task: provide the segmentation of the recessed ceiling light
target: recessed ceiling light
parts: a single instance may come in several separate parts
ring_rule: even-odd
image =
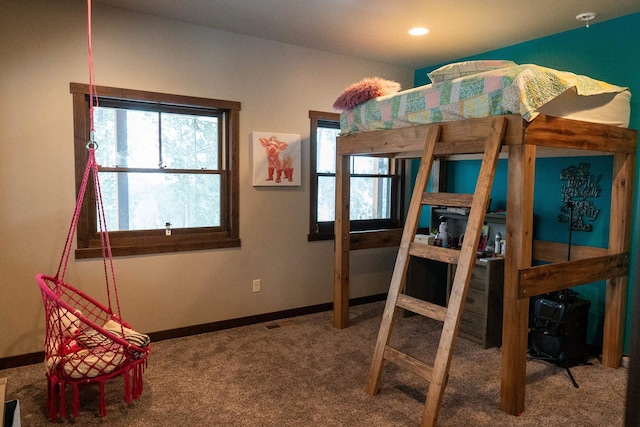
[[[417,28],[413,28],[408,31],[409,34],[415,36],[420,36],[425,35],[430,31],[426,28],[422,27],[415,27]]]

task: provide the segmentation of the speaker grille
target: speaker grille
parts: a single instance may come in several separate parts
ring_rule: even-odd
[[[562,360],[568,360],[581,363],[586,357],[586,336],[588,320],[589,301],[576,298],[572,298],[568,301],[558,301],[546,298],[537,298],[533,303],[532,317],[530,325],[529,343],[531,352],[534,356]]]

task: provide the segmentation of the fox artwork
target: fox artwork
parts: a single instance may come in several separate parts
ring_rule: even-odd
[[[259,186],[280,185],[278,186],[300,185],[300,135],[290,134],[278,134],[259,132],[253,132],[253,153],[254,169],[253,186]]]

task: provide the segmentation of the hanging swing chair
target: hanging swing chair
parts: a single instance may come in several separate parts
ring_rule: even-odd
[[[42,294],[45,318],[45,363],[47,382],[47,405],[50,420],[67,417],[65,389],[68,384],[73,389],[72,416],[77,417],[79,409],[79,385],[84,384],[99,384],[99,413],[100,417],[106,416],[105,381],[122,375],[124,379],[124,400],[128,403],[139,397],[143,389],[142,377],[151,348],[149,336],[137,332],[122,319],[115,277],[111,249],[106,224],[95,153],[97,146],[93,139],[93,110],[98,101],[93,90],[93,69],[91,59],[90,0],[88,0],[89,22],[90,96],[90,140],[87,145],[88,160],[78,195],[74,213],[56,275],[37,274],[36,279]],[[108,302],[106,306],[90,296],[66,283],[64,279],[83,201],[89,178],[93,174],[93,185],[95,190],[98,220]],[[115,313],[112,304],[112,295],[115,303]]]
[[[124,375],[124,400],[128,403],[139,397],[143,389],[142,377],[151,348],[149,336],[137,332],[122,319],[108,235],[105,228],[104,212],[98,179],[98,172],[94,154],[95,148],[90,147],[88,161],[71,224],[56,276],[37,274],[36,279],[41,291],[44,307],[46,327],[45,340],[45,360],[47,383],[47,404],[50,420],[56,420],[58,416],[66,418],[65,389],[68,384],[73,387],[72,416],[77,418],[79,407],[79,385],[93,383],[99,384],[99,413],[101,417],[106,416],[105,387],[106,380]],[[72,243],[90,172],[93,172],[99,221],[108,304],[104,305],[95,299],[65,282],[64,278],[71,250]],[[116,313],[112,307],[112,293],[115,301]]]

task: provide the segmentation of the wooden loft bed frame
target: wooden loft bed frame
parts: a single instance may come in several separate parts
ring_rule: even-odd
[[[520,115],[506,115],[507,127],[503,142],[503,152],[508,154],[508,183],[506,231],[508,243],[505,258],[501,385],[500,410],[516,415],[524,411],[529,303],[530,297],[595,281],[606,280],[606,301],[604,325],[602,362],[606,367],[619,368],[621,364],[629,266],[629,257],[635,159],[638,134],[636,130],[600,124],[540,115],[530,122],[524,121]],[[571,260],[566,261],[567,245],[542,241],[533,241],[533,205],[535,161],[537,157],[584,156],[583,155],[614,155],[612,185],[609,240],[609,248],[572,246]],[[349,162],[352,155],[374,155],[393,158],[420,158],[430,124],[418,126],[345,135],[337,138],[334,291],[334,327],[347,328],[349,317],[349,254],[351,247],[349,212]],[[490,130],[494,117],[439,123],[441,134],[435,153],[443,158],[477,151],[484,146],[484,139]],[[532,259],[550,262],[544,265],[532,267]]]

